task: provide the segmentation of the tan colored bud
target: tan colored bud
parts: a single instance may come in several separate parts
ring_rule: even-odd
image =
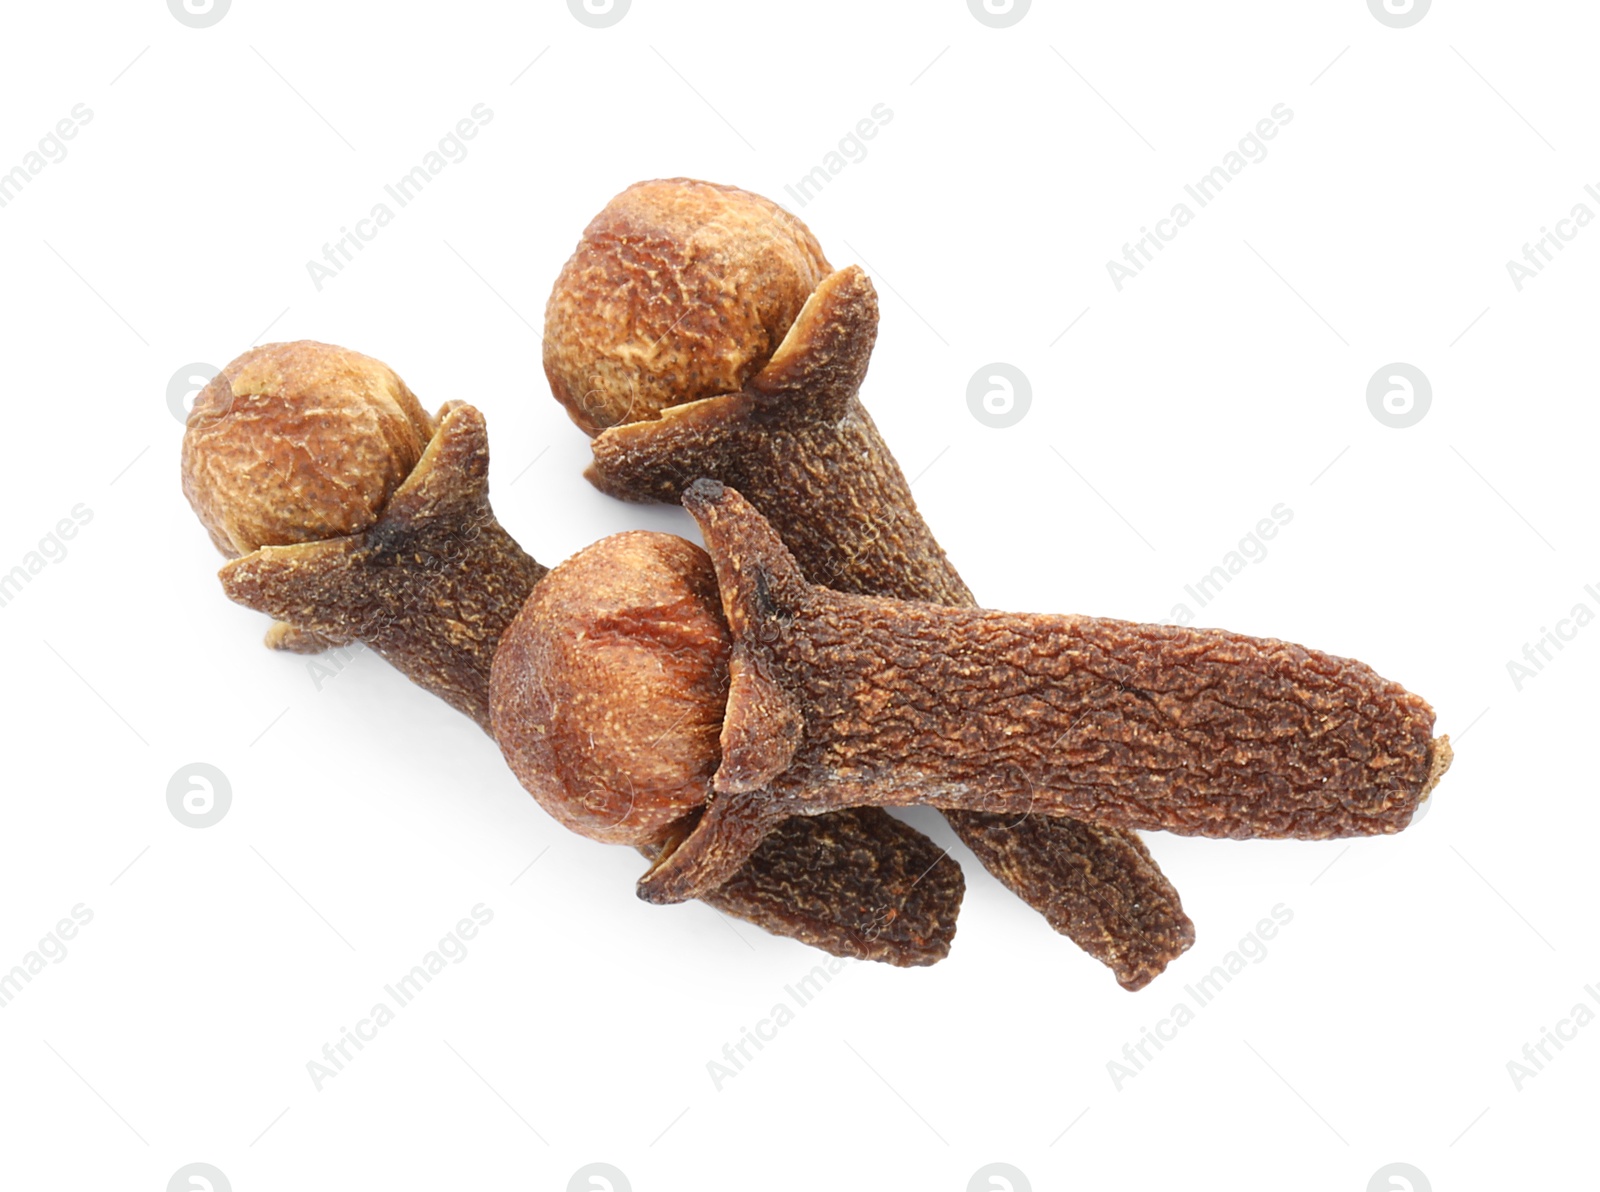
[[[323,540],[355,533],[374,525],[392,494],[414,469],[435,429],[431,419],[401,379],[383,363],[352,351],[309,340],[260,346],[234,360],[198,395],[187,421],[182,454],[183,490],[220,552],[233,558],[260,548]]]
[[[553,392],[579,426],[592,435],[609,426],[656,418],[664,408],[740,389],[771,358],[813,290],[832,269],[812,234],[800,220],[766,198],[732,187],[686,179],[639,182],[621,193],[593,220],[557,280],[546,310],[543,364]]]

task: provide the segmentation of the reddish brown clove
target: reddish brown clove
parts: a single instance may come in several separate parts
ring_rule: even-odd
[[[661,841],[670,826],[704,804],[714,772],[728,681],[728,635],[718,602],[716,577],[704,552],[682,538],[632,531],[609,538],[606,552],[584,551],[554,571],[555,582],[540,584],[503,640],[492,675],[494,736],[533,796],[567,828],[596,840],[637,845]],[[528,637],[529,626],[558,622],[568,631],[559,636]],[[563,798],[546,786],[582,793],[575,799]]]
[[[730,333],[710,321],[735,292],[749,292],[749,272],[772,238],[788,240],[797,221],[763,199],[733,188],[677,179],[630,186],[590,226],[552,292],[543,352],[553,390],[579,424],[595,438],[591,482],[626,500],[676,502],[691,481],[706,476],[735,486],[770,520],[811,581],[843,591],[973,607],[976,603],[921,517],[900,469],[857,395],[875,342],[879,307],[871,283],[857,267],[831,273],[808,291],[806,270],[773,271],[762,278],[790,309],[801,292],[805,304],[781,341]],[[946,819],[987,869],[1133,989],[1139,989],[1192,944],[1195,932],[1175,890],[1134,834],[1040,815],[994,817],[946,808]],[[578,376],[591,379],[583,400],[607,412],[603,419],[588,418],[572,399]],[[735,369],[683,367],[701,357],[739,362]],[[606,311],[604,321],[580,322],[571,311]],[[653,246],[647,269],[636,256],[640,242]],[[678,320],[697,319],[693,334],[677,335]],[[630,396],[642,388],[652,400],[635,404]]]
[[[291,545],[262,545],[225,566],[220,574],[229,597],[278,618],[267,644],[310,653],[332,642],[363,641],[420,685],[489,729],[489,671],[503,632],[546,572],[499,525],[488,502],[488,437],[481,413],[453,402],[441,409],[436,432],[415,451],[387,422],[388,402],[421,410],[397,376],[376,361],[327,345],[304,342],[259,348],[231,364],[196,405],[185,444],[184,487],[224,554],[267,538]],[[922,836],[873,808],[841,813],[769,838],[723,888],[707,892],[704,900],[726,913],[841,955],[905,965],[930,964],[947,954],[962,893],[960,870]],[[661,840],[643,832],[634,842],[647,857],[660,854]],[[390,486],[389,473],[412,457],[410,474]],[[356,531],[318,539],[331,527]]]
[[[729,681],[720,753],[705,812],[694,829],[641,880],[642,897],[674,902],[723,881],[779,821],[845,806],[928,804],[1019,816],[1035,805],[1105,825],[1220,837],[1313,839],[1398,832],[1449,765],[1448,738],[1432,738],[1433,713],[1426,702],[1360,664],[1270,639],[1084,617],[998,613],[843,594],[809,584],[771,527],[736,492],[710,480],[692,485],[683,500],[705,534],[728,628]],[[516,683],[543,684],[541,643],[567,632],[563,622],[540,619],[537,604],[507,638],[517,643]],[[700,721],[715,714],[710,692],[678,692]],[[547,771],[544,798],[583,797]],[[638,631],[648,649],[658,628],[642,618]],[[647,742],[609,743],[609,750],[648,748]],[[618,609],[613,622],[627,628],[629,611]],[[610,539],[590,551],[610,552]]]

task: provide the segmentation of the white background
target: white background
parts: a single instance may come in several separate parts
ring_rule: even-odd
[[[0,215],[7,436],[0,570],[10,570],[80,502],[94,518],[0,615],[7,709],[0,888],[0,967],[17,963],[79,902],[94,919],[0,1014],[1,1185],[159,1191],[185,1163],[214,1163],[237,1189],[562,1188],[586,1162],[613,1163],[636,1189],[963,1188],[984,1163],[1012,1163],[1034,1187],[1362,1190],[1385,1163],[1415,1164],[1435,1190],[1591,1186],[1600,1026],[1586,1027],[1518,1092],[1506,1065],[1600,986],[1593,899],[1595,665],[1600,627],[1588,627],[1519,692],[1506,665],[1600,583],[1593,519],[1597,226],[1586,229],[1519,293],[1505,266],[1600,183],[1593,119],[1594,10],[1583,3],[1442,3],[1411,29],[1386,28],[1360,3],[1038,4],[1017,26],[988,29],[960,3],[638,1],[614,28],[585,28],[559,2],[416,5],[237,0],[220,24],[197,30],[142,2],[9,5],[0,56],[0,170],[12,167],[79,102],[94,118]],[[1278,502],[1294,521],[1196,620],[1358,657],[1431,700],[1458,756],[1427,817],[1399,837],[1325,844],[1149,839],[1199,927],[1195,948],[1135,996],[985,875],[932,812],[907,816],[963,862],[969,886],[953,954],[925,971],[852,965],[719,1092],[706,1068],[822,957],[697,905],[657,909],[635,900],[639,857],[565,834],[522,792],[480,730],[367,654],[317,689],[303,659],[262,650],[264,619],[222,598],[215,553],[181,497],[168,380],[190,361],[220,366],[258,341],[322,338],[388,361],[430,405],[466,398],[488,415],[499,516],[544,563],[625,527],[692,529],[681,512],[611,503],[581,481],[588,443],[550,398],[539,366],[542,308],[585,222],[630,181],[686,173],[780,198],[880,102],[894,112],[869,149],[801,211],[836,266],[862,262],[883,294],[883,326],[865,397],[948,552],[987,605],[1158,620]],[[495,913],[469,951],[319,1093],[305,1066],[480,901]],[[320,293],[305,268],[478,102],[495,118],[448,169]],[[1280,102],[1295,116],[1248,169],[1120,293],[1105,266]],[[1106,1068],[1278,903],[1294,918],[1254,963],[1119,1092]],[[993,360],[1022,368],[1035,396],[1021,424],[994,431],[967,410],[967,379]],[[1431,378],[1434,404],[1416,427],[1387,428],[1367,410],[1368,378],[1398,360]],[[233,787],[227,818],[196,831],[167,811],[168,779],[196,760],[220,766]]]

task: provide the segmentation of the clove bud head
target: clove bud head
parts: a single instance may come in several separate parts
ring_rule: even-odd
[[[346,349],[310,341],[263,345],[244,354],[224,368],[198,396],[188,417],[182,452],[183,491],[220,552],[234,558],[267,546],[280,546],[350,535],[373,526],[394,492],[414,469],[434,432],[433,422],[399,376],[381,362]]]
[[[711,559],[700,547],[672,535],[631,531],[599,541],[552,571],[540,582],[500,642],[490,676],[492,731],[518,780],[554,818],[573,831],[598,841],[635,845],[658,844],[672,834],[673,825],[706,803],[719,758],[718,739],[727,698],[730,642]]]
[[[546,309],[543,364],[553,392],[577,425],[591,436],[612,425],[655,419],[664,408],[738,390],[771,359],[812,292],[831,270],[816,239],[800,220],[766,198],[733,187],[680,178],[636,183],[614,198],[590,224],[558,278]]]

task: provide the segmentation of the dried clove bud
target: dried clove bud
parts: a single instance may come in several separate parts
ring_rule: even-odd
[[[681,180],[640,184],[619,195],[590,226],[551,295],[550,309],[606,311],[604,334],[577,335],[570,317],[547,322],[544,352],[554,391],[570,408],[571,376],[594,378],[586,399],[609,410],[588,476],[602,490],[626,500],[675,502],[697,477],[718,479],[738,489],[770,520],[811,581],[843,591],[972,607],[977,604],[916,508],[904,476],[858,396],[876,338],[879,305],[869,279],[855,266],[829,275],[807,293],[803,309],[781,341],[695,327],[694,336],[675,334],[687,308],[717,311],[732,278],[747,292],[752,261],[763,260],[769,239],[793,236],[794,219],[763,199],[732,188]],[[1134,834],[1037,815],[996,817],[945,809],[953,829],[989,871],[1114,973],[1125,988],[1139,989],[1193,943],[1194,929],[1175,890]],[[669,363],[694,354],[737,358],[740,368],[684,378]],[[714,228],[717,250],[708,262],[695,258],[684,226]],[[763,278],[789,303],[806,275]],[[639,240],[663,241],[646,269],[631,247]],[[653,400],[630,409],[628,395],[643,384]],[[594,422],[573,416],[593,436]]]
[[[407,457],[410,448],[380,449],[372,392],[416,400],[387,367],[344,349],[306,342],[261,348],[232,363],[221,377],[275,378],[270,385],[255,382],[243,427],[229,427],[229,390],[219,385],[185,440],[184,483],[208,527],[227,527],[225,554],[260,537],[236,528],[271,525],[272,536],[293,545],[264,545],[224,566],[220,576],[230,598],[279,618],[267,641],[278,648],[312,652],[331,642],[363,641],[417,683],[490,729],[488,696],[491,661],[504,631],[546,572],[498,525],[487,498],[488,444],[483,415],[463,403],[447,403],[408,475],[377,501],[391,465]],[[703,899],[724,912],[838,954],[902,965],[930,964],[947,955],[963,890],[958,868],[921,836],[873,808],[830,815],[769,838],[727,884]],[[642,833],[636,842],[647,856],[659,855],[661,843]],[[238,478],[277,468],[270,482],[254,485]],[[356,531],[318,539],[328,525]],[[825,864],[818,859],[836,847],[839,857]],[[920,884],[906,874],[928,875]]]
[[[434,432],[434,425],[404,382],[383,363],[344,348],[305,341],[267,345],[247,352],[226,366],[197,396],[187,421],[182,454],[183,489],[220,552],[232,558],[268,545],[286,545],[357,533],[373,525],[397,488],[409,476]]]
[[[1433,712],[1426,702],[1360,664],[1270,639],[1084,617],[998,613],[843,594],[809,584],[769,524],[737,493],[714,481],[699,481],[683,500],[701,526],[716,574],[727,633],[729,683],[717,765],[698,824],[640,880],[642,897],[675,902],[722,882],[782,820],[841,807],[924,804],[1019,816],[1032,806],[1111,826],[1220,837],[1313,839],[1398,832],[1450,764],[1448,738],[1432,738]],[[497,670],[493,701],[500,706],[514,689],[560,680],[542,670],[569,624],[544,618],[536,601],[508,634],[520,665]],[[547,762],[572,745],[557,740],[549,753],[513,759],[513,767],[542,800],[590,798]],[[611,623],[668,655],[675,645],[648,616],[617,609]],[[699,722],[716,714],[714,693],[700,688],[673,693]],[[565,733],[604,732],[622,722],[608,719],[565,727]],[[619,753],[650,747],[640,740],[604,744]],[[589,549],[603,555],[616,549],[610,538]]]
[[[637,183],[622,193],[588,226],[578,250],[564,267],[547,306],[543,365],[555,396],[587,434],[621,422],[653,417],[663,408],[691,399],[739,389],[780,343],[811,292],[830,269],[815,239],[802,222],[762,196],[685,178]]]

